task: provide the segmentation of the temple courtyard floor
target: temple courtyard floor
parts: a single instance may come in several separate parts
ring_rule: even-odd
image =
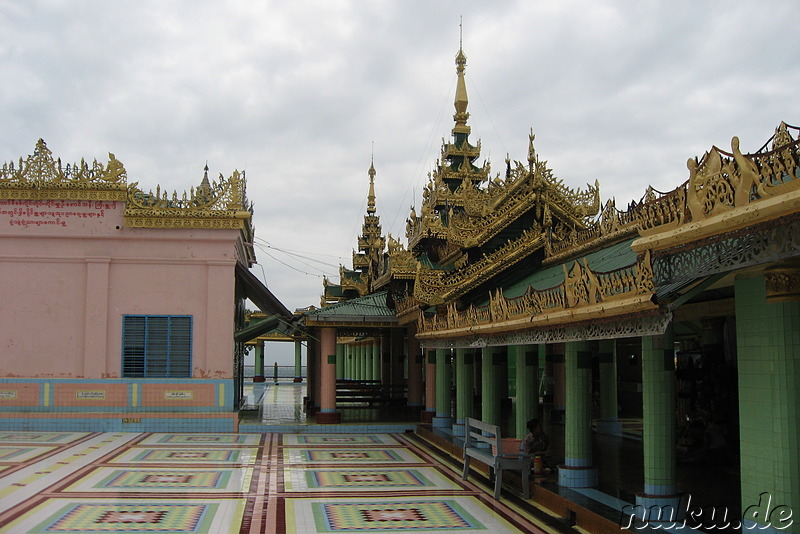
[[[458,471],[402,434],[262,434],[15,432],[0,432],[0,533],[99,532],[259,533],[446,532],[494,534],[556,531],[516,507],[513,497],[495,501],[484,483],[462,481]]]
[[[461,480],[460,438],[422,424],[401,409],[342,408],[342,425],[319,425],[302,409],[305,384],[249,384],[245,390],[254,408],[242,414],[238,433],[179,432],[167,433],[0,431],[0,533],[170,532],[175,533],[354,533],[389,532],[487,534],[555,532],[619,532],[624,508],[635,501],[642,479],[641,420],[625,421],[625,437],[593,435],[593,451],[602,482],[598,488],[570,489],[558,486],[556,472],[532,484],[532,498],[522,499],[520,478],[512,471],[505,476],[501,500],[492,498],[493,484],[480,469],[466,481]],[[738,484],[712,466],[679,466],[679,485],[703,503],[729,504],[734,514],[738,513]],[[546,423],[554,461],[563,458],[564,425]]]

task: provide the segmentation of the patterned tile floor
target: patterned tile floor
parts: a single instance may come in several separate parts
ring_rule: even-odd
[[[512,499],[492,500],[488,488],[460,480],[459,474],[400,434],[195,434],[0,432],[0,533],[170,532],[175,533],[291,533],[448,532],[492,534],[546,532],[513,507]]]

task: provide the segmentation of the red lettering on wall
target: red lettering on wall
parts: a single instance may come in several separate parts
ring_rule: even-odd
[[[67,227],[70,222],[83,219],[99,219],[105,217],[105,211],[114,209],[114,202],[104,201],[62,200],[18,200],[0,199],[0,225],[5,222],[6,216],[9,225],[26,227],[33,226],[39,227],[44,226]]]

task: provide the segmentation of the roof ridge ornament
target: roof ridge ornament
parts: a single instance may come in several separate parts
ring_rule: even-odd
[[[456,112],[453,117],[456,124],[452,132],[454,136],[457,134],[469,134],[471,129],[467,124],[469,114],[467,110],[468,106],[468,97],[464,75],[466,64],[466,56],[464,54],[460,35],[459,49],[455,59],[457,76],[457,82],[454,105]]]

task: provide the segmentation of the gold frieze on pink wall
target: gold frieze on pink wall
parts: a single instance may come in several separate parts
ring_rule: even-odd
[[[126,227],[240,229],[249,234],[252,205],[247,201],[245,174],[235,170],[227,180],[221,174],[218,180],[208,180],[208,167],[199,185],[179,195],[175,190],[170,194],[159,186],[146,192],[135,182],[129,183],[125,166],[111,152],[106,164],[94,160],[90,165],[83,159],[78,163],[63,165],[60,158],[56,158],[41,138],[35,146],[34,153],[15,162],[3,163],[0,167],[0,199],[17,201],[26,200],[41,201],[52,200],[88,201],[92,202],[125,201],[124,222]]]

